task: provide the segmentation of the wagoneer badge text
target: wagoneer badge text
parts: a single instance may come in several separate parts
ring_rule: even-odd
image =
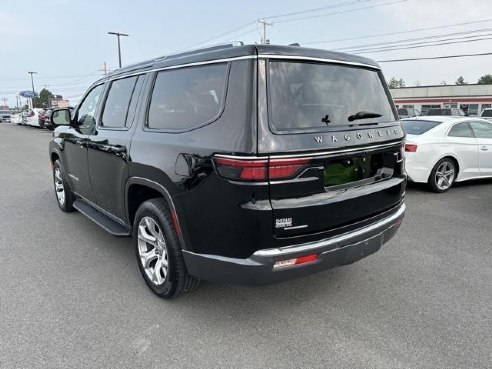
[[[397,136],[400,134],[400,130],[397,128],[392,128],[394,129],[383,130],[364,132],[365,133],[358,132],[354,134],[347,133],[342,136],[332,135],[330,140],[333,142],[337,142],[343,139],[346,141],[350,141],[352,139],[356,140],[360,140],[363,138],[373,139],[376,137],[380,137]],[[323,143],[323,136],[315,136],[314,139],[316,143]]]

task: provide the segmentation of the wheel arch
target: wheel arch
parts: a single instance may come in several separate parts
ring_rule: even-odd
[[[60,159],[61,155],[60,154],[57,150],[51,149],[50,152],[49,157],[50,155],[50,161],[52,165],[53,165],[55,161]]]
[[[169,191],[162,185],[154,181],[141,177],[131,177],[126,181],[125,192],[125,206],[127,219],[130,225],[133,224],[135,214],[140,204],[149,199],[154,198],[163,198],[166,202],[172,218],[174,229],[178,237],[181,246],[184,251],[186,248],[182,233],[182,228],[177,214],[175,205]],[[138,192],[141,194],[135,201],[131,198]]]
[[[434,166],[440,161],[447,158],[452,160],[456,165],[456,174],[455,178],[458,179],[458,176],[460,172],[461,165],[459,159],[453,154],[449,153],[441,156],[436,162]]]

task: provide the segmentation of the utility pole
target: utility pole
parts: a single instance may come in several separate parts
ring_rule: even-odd
[[[261,44],[265,44],[270,43],[266,36],[266,27],[269,26],[273,26],[273,23],[269,23],[265,21],[265,19],[261,20],[258,20],[257,22],[262,24],[263,26],[263,36],[261,42]]]
[[[107,67],[106,62],[104,62],[103,66],[104,67],[99,70],[100,71],[104,73],[104,75],[105,75],[111,70]]]
[[[35,92],[33,78],[33,74],[37,74],[37,72],[28,71],[30,72],[27,72],[31,75],[32,89],[33,94],[32,103],[33,106],[31,107],[35,108]]]
[[[130,36],[127,34],[116,32],[108,32],[108,34],[115,35],[117,36],[118,44],[118,49],[119,63],[119,67],[120,69],[122,65],[121,62],[121,55],[120,40],[120,36]]]

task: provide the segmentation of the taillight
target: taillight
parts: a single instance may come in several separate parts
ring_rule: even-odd
[[[225,178],[233,180],[256,181],[267,180],[267,171],[268,159],[240,159],[218,158],[214,159],[217,171],[219,175]]]
[[[307,165],[311,161],[308,159],[272,159],[269,163],[269,178],[275,180],[289,178],[293,177],[295,174],[299,173],[301,169]]]
[[[214,160],[216,169],[219,175],[227,179],[243,181],[259,181],[289,179],[298,174],[310,161],[309,159],[274,159],[260,158],[250,159],[215,157]]]
[[[417,150],[417,145],[415,144],[405,144],[405,152],[416,152]]]

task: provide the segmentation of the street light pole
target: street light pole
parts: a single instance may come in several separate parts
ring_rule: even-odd
[[[117,36],[118,48],[119,63],[119,67],[120,69],[122,65],[121,60],[121,55],[120,40],[120,36],[130,36],[127,34],[116,32],[108,32],[108,34],[115,35]]]
[[[34,102],[35,96],[35,92],[33,78],[33,74],[37,74],[37,72],[28,71],[30,72],[27,72],[31,75],[32,89],[33,94],[32,103],[33,106],[31,107],[35,108],[35,104]]]

